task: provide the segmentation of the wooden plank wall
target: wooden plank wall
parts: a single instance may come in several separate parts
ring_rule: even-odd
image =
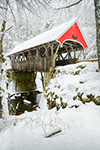
[[[12,69],[15,71],[31,71],[29,72],[33,71],[48,72],[50,71],[50,68],[55,66],[55,56],[49,56],[47,57],[42,57],[44,58],[38,57],[38,58],[34,60],[35,59],[31,60],[32,59],[25,61],[15,62],[14,64],[12,61]]]

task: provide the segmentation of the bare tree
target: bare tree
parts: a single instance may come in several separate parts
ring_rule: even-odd
[[[12,6],[17,5],[15,6],[17,10],[18,9],[17,13],[18,11],[18,14],[20,10],[20,13],[24,14],[25,17],[26,15],[26,19],[29,20],[27,16],[27,12],[29,12],[33,15],[33,19],[35,15],[36,18],[41,18],[42,21],[41,14],[42,8],[46,9],[46,5],[48,1],[49,4],[49,1],[43,0],[39,1],[41,0],[12,0],[14,1],[10,0],[1,0],[0,3],[0,9],[2,12],[2,21],[0,21],[1,25],[0,34],[0,53],[4,52],[3,51],[3,46],[4,36],[7,30],[8,32],[8,29],[6,29],[7,20],[6,17],[8,12],[10,12],[11,16],[12,14],[12,18],[13,20],[12,21],[16,27],[16,28],[21,29],[17,27],[21,25],[21,23],[19,23],[18,18],[17,19],[16,14],[13,8],[15,7]],[[21,7],[24,9],[19,9]],[[27,22],[27,26],[29,25]],[[8,28],[11,29],[12,25],[11,27]],[[20,20],[22,20],[21,17]],[[25,24],[24,25],[25,27]]]
[[[0,55],[3,51],[3,42],[4,34],[6,23],[6,21],[4,19],[2,25],[1,30],[0,43]]]
[[[97,49],[98,59],[98,63],[99,69],[100,71],[100,0],[94,0],[95,11],[96,25],[96,39]]]
[[[1,8],[4,12],[3,11],[4,15],[3,22],[2,22],[0,34],[0,54],[2,54],[3,50],[3,40],[5,32],[6,25],[6,21],[5,17],[7,13],[8,7],[7,8],[9,1],[10,0],[4,0],[6,1],[2,1],[1,5],[2,3],[2,6],[0,6],[0,10]]]

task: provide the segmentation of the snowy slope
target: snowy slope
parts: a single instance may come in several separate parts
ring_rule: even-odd
[[[97,71],[98,67],[97,62],[92,63],[88,63],[80,63],[73,65],[68,65],[64,67],[59,67],[55,69],[60,70],[56,75],[56,78],[51,79],[50,83],[47,88],[49,88],[48,92],[55,92],[60,98],[62,96],[63,102],[67,102],[68,106],[64,109],[60,108],[57,112],[56,107],[48,111],[47,104],[47,99],[43,96],[40,102],[40,108],[35,112],[26,112],[20,116],[9,116],[5,122],[2,118],[0,121],[0,128],[2,128],[0,135],[0,149],[5,150],[23,150],[21,149],[30,150],[34,150],[32,149],[39,150],[53,150],[51,149],[60,150],[66,150],[64,149],[73,150],[79,149],[82,150],[100,150],[100,141],[99,143],[100,135],[100,106],[95,105],[93,102],[83,104],[80,100],[73,100],[73,96],[75,96],[77,92],[83,92],[85,98],[86,94],[92,93],[96,96],[100,96],[100,72]],[[62,131],[55,135],[54,135],[49,138],[46,138],[46,135],[51,135],[49,134],[60,129]],[[75,105],[80,105],[76,108],[71,106]],[[60,103],[59,97],[57,102]],[[77,89],[79,91],[76,91],[76,87]]]
[[[73,97],[77,95],[77,93],[84,93],[83,96],[85,98],[87,94],[92,94],[96,96],[100,96],[100,72],[96,71],[98,70],[98,63],[96,62],[93,63],[89,62],[83,62],[81,63],[80,63],[72,65],[67,65],[63,67],[58,67],[56,71],[56,78],[52,79],[50,82],[49,86],[47,88],[47,93],[46,95],[51,92],[57,94],[59,98],[57,100],[58,103],[60,103],[60,97],[62,97],[63,101],[68,103],[70,104],[73,99]],[[75,102],[76,104],[76,101]]]

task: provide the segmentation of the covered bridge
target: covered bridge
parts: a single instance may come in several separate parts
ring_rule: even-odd
[[[15,71],[32,71],[49,72],[51,67],[54,67],[58,65],[64,65],[76,62],[82,51],[88,47],[83,33],[80,27],[79,22],[75,19],[60,25],[57,27],[43,33],[33,38],[22,43],[9,52],[7,55],[10,59],[11,61],[12,69]],[[78,51],[80,51],[80,53],[77,54]]]

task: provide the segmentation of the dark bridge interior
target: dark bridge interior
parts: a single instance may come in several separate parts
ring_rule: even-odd
[[[77,60],[78,55],[83,48],[83,47],[80,43],[72,41],[66,41],[63,43],[63,47],[60,47],[56,56],[55,62],[56,64],[56,66],[61,66],[69,64],[72,64],[76,62]]]

